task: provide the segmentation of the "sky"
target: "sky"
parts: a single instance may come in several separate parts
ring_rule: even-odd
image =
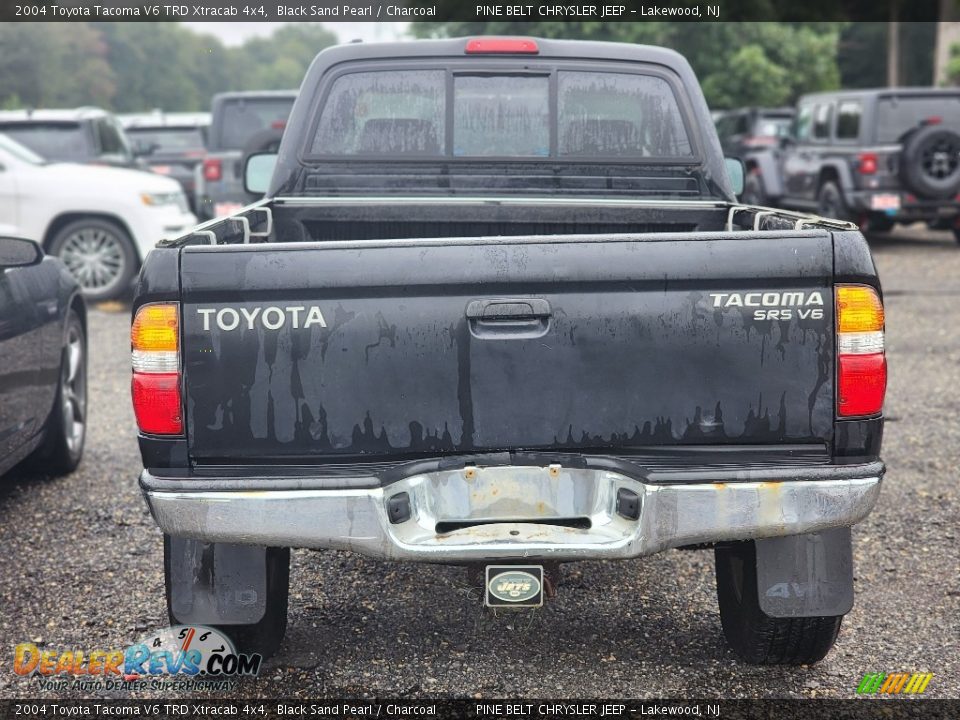
[[[288,24],[284,22],[184,22],[183,25],[196,32],[216,35],[227,46],[238,46],[250,37],[265,37],[271,35],[278,26]],[[334,32],[342,43],[359,38],[365,42],[388,41],[402,38],[409,23],[404,22],[324,22],[319,24]]]

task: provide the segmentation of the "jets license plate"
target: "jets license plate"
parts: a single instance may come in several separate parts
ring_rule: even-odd
[[[524,566],[516,565],[500,566],[492,565],[486,567],[486,582],[485,605],[489,607],[513,608],[524,607],[539,607],[543,605],[543,566]]]

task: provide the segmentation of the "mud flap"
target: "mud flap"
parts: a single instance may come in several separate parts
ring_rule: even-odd
[[[265,616],[267,595],[267,547],[205,542],[190,539],[168,536],[166,579],[168,586],[169,608],[173,617],[182,624],[227,625],[237,624],[250,625],[258,622]]]
[[[800,617],[841,616],[849,612],[853,605],[853,572],[850,528],[836,528],[817,533],[756,540],[757,584],[760,608],[769,617]]]

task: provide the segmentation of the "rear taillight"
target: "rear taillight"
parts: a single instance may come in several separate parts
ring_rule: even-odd
[[[219,181],[222,177],[222,164],[220,159],[216,158],[208,158],[203,161],[203,176],[206,181]]]
[[[137,312],[131,330],[132,364],[133,368],[132,395],[134,409],[139,429],[144,433],[159,435],[179,435],[183,433],[179,339],[179,306],[175,303],[156,303],[142,306]]]
[[[862,285],[838,285],[836,289],[837,337],[838,362],[837,415],[842,417],[871,416],[881,412],[886,388],[887,374],[884,339],[884,309],[878,292],[873,287]]]
[[[465,49],[465,54],[539,54],[539,48],[534,39],[524,38],[498,37],[468,39]]]
[[[860,153],[858,160],[858,170],[861,175],[871,175],[876,173],[878,168],[878,160],[876,154],[872,153]]]

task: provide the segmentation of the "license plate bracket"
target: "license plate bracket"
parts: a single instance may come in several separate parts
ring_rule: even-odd
[[[485,605],[489,607],[502,608],[527,608],[542,607],[544,598],[544,570],[542,565],[487,565],[485,571]]]

